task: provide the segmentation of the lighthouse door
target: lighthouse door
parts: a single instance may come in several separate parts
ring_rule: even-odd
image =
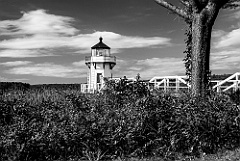
[[[101,83],[102,73],[97,73],[97,83]]]

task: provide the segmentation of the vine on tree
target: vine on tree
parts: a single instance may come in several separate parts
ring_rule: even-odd
[[[192,18],[187,18],[189,19],[185,19],[186,25],[187,23],[187,28],[185,32],[186,37],[185,41],[186,47],[185,51],[183,52],[185,55],[184,59],[183,59],[185,66],[185,71],[187,78],[187,82],[191,83],[192,71]],[[187,8],[186,6],[186,10],[189,16],[190,14],[191,16],[192,10],[192,6],[188,6]]]
[[[186,48],[184,52],[186,54],[183,60],[185,64],[186,74],[188,78],[187,79],[188,82],[191,82],[191,78],[192,66],[192,26],[190,22],[187,22],[188,26],[185,32],[185,34],[187,37],[185,40]]]

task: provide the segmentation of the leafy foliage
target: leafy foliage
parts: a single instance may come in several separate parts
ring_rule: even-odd
[[[185,94],[179,97],[161,93],[150,93],[145,83],[140,81],[132,82],[123,79],[118,82],[109,81],[108,86],[102,93],[94,94],[82,94],[76,91],[50,90],[30,90],[25,92],[12,94],[10,98],[8,94],[2,95],[0,103],[0,160],[24,161],[61,160],[76,160],[85,159],[92,160],[109,159],[129,157],[137,157],[158,156],[172,160],[177,159],[181,156],[185,155],[194,156],[199,156],[203,153],[215,153],[221,150],[238,148],[240,144],[240,112],[239,106],[232,102],[227,95],[219,96],[212,95],[208,100],[193,100]]]
[[[186,31],[185,30],[185,34],[187,37],[185,40],[186,48],[184,52],[185,56],[183,60],[185,64],[185,71],[187,72],[185,72],[188,78],[187,81],[190,82],[191,82],[192,62],[192,33],[191,29],[192,31],[191,23],[188,23],[188,27]]]

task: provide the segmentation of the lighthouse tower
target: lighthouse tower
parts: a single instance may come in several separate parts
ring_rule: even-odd
[[[103,43],[103,38],[101,37],[99,38],[100,42],[95,45],[91,47],[91,56],[86,56],[85,59],[85,63],[88,67],[89,69],[87,81],[87,85],[88,87],[87,92],[92,92],[99,91],[101,88],[103,84],[103,78],[111,78],[112,76],[112,70],[113,68],[116,64],[116,57],[111,55],[110,51],[110,47]]]

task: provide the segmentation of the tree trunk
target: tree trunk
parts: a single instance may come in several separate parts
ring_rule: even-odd
[[[208,78],[209,66],[210,52],[211,32],[212,28],[209,24],[205,24],[204,18],[202,15],[196,14],[194,17],[192,24],[192,63],[191,88],[191,92],[192,96],[196,97],[199,96],[205,96],[207,91]]]
[[[217,7],[213,5],[205,8],[200,12],[195,12],[192,16],[192,65],[191,86],[191,93],[193,97],[200,97],[204,98],[207,95],[208,91],[208,76],[210,72],[209,63],[210,65],[210,56],[211,34],[213,25],[218,13],[219,9],[215,8]]]
[[[191,93],[192,97],[200,97],[204,98],[208,92],[208,87],[209,83],[208,76],[210,73],[209,69],[210,57],[211,34],[213,25],[217,16],[219,12],[220,8],[222,8],[224,4],[230,3],[230,0],[183,0],[179,1],[185,6],[184,10],[173,5],[165,0],[155,0],[156,3],[164,7],[178,15],[183,18],[184,18],[187,23],[191,23],[192,30],[191,55]]]

